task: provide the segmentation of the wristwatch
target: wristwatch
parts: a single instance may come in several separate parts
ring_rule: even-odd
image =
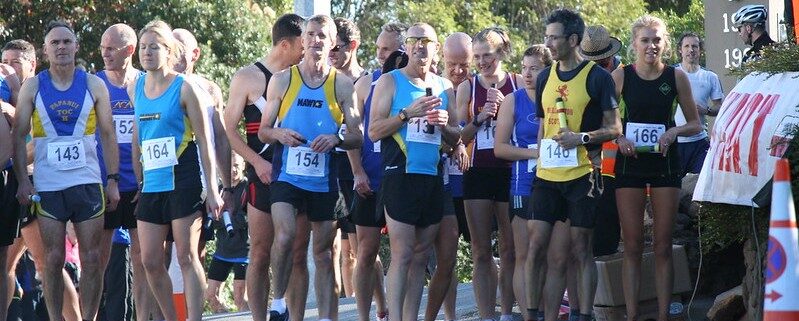
[[[112,174],[108,174],[106,177],[107,180],[114,180],[118,182],[120,181],[120,174],[116,173]]]
[[[403,109],[399,111],[398,115],[399,119],[403,122],[408,122],[409,118],[409,117],[405,109]]]
[[[586,133],[580,133],[581,142],[583,145],[588,144],[590,140],[590,136]]]

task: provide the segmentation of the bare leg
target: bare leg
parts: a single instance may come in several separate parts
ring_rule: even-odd
[[[652,199],[654,215],[654,235],[655,267],[656,275],[655,280],[658,302],[658,321],[664,321],[668,320],[668,307],[670,303],[674,280],[674,273],[672,253],[672,234],[674,221],[678,208],[678,201],[679,189],[667,187],[660,188],[652,188]]]
[[[547,252],[547,270],[546,281],[544,287],[544,309],[546,321],[556,321],[560,304],[566,285],[566,266],[571,254],[569,249],[571,244],[571,237],[568,223],[556,222],[552,233]]]
[[[233,284],[233,288],[234,302],[238,311],[241,312],[247,311],[249,310],[248,306],[246,288],[246,282],[243,280],[234,280]]]
[[[250,242],[250,248],[249,255],[250,261],[247,267],[246,278],[246,284],[249,299],[248,304],[254,320],[259,321],[267,321],[268,302],[267,301],[270,288],[270,277],[263,277],[269,274],[269,270],[271,250],[274,232],[272,221],[271,214],[259,210],[252,205],[248,205],[248,222]]]
[[[282,202],[278,202],[271,205],[272,213],[272,218],[275,232],[271,262],[274,284],[274,299],[280,299],[285,298],[292,267],[292,245],[296,235],[296,227],[295,210],[292,204]]]
[[[82,271],[80,281],[81,296],[79,297],[82,317],[85,320],[94,320],[96,316],[102,296],[103,278],[98,276],[104,275],[106,259],[104,261],[102,256],[104,252],[110,253],[111,242],[109,237],[108,243],[104,243],[105,239],[103,226],[104,222],[104,218],[100,217],[74,224],[79,244],[81,244],[79,251]]]
[[[434,244],[436,253],[437,265],[435,272],[429,284],[428,300],[425,313],[425,320],[430,321],[435,320],[442,304],[447,296],[451,291],[451,286],[454,274],[456,260],[457,256],[458,234],[457,218],[453,215],[448,215],[443,217]]]
[[[141,253],[138,234],[136,229],[130,229],[131,243],[131,248],[130,252],[131,258],[131,264],[133,275],[133,296],[136,312],[136,317],[138,321],[148,321],[151,315],[156,319],[156,314],[161,314],[156,312],[157,307],[157,303],[147,283],[145,272],[142,263]]]
[[[165,319],[169,321],[177,320],[176,312],[172,297],[172,284],[166,267],[165,248],[165,239],[170,226],[150,223],[139,220],[137,222],[137,229],[141,252],[142,263],[144,267],[147,282]]]
[[[499,253],[500,257],[499,276],[499,287],[500,295],[501,315],[512,315],[512,310],[514,302],[513,281],[513,274],[516,260],[515,257],[515,248],[509,213],[509,204],[506,202],[494,202],[493,209],[498,225],[499,235]]]
[[[377,290],[376,285],[376,279],[382,276],[382,272],[377,276],[375,261],[377,257],[380,243],[380,228],[363,226],[356,226],[356,235],[359,248],[357,254],[357,262],[354,269],[354,279],[358,280],[354,285],[356,304],[359,320],[366,321],[370,320],[370,311],[372,299],[374,292],[372,289]]]
[[[353,272],[356,262],[357,240],[354,233],[347,235],[348,239],[341,239],[341,270],[343,286],[343,290],[346,297],[354,297],[353,278]]]
[[[572,254],[577,263],[577,278],[579,289],[578,295],[580,299],[579,305],[581,314],[592,314],[593,305],[597,282],[597,273],[593,253],[593,245],[592,241],[593,233],[593,229],[578,227],[571,227],[571,246]]]
[[[491,231],[492,221],[489,215],[491,208],[491,200],[465,200],[465,211],[468,225],[471,237],[473,267],[473,284],[475,297],[479,315],[481,319],[493,319],[496,313],[495,309],[497,284],[497,273],[493,258],[491,251]]]
[[[527,254],[529,247],[530,238],[528,234],[527,225],[527,220],[518,217],[514,217],[512,223],[515,254],[515,261],[513,277],[513,291],[523,318],[525,320],[530,320],[536,316],[527,316],[527,310],[529,307],[527,303],[527,290],[525,286],[525,265],[527,261]]]
[[[60,320],[63,301],[64,281],[62,275],[63,268],[65,260],[65,223],[42,216],[37,219],[39,222],[40,234],[50,236],[42,239],[45,251],[45,263],[43,269],[43,292],[50,320]]]
[[[200,321],[202,317],[203,305],[203,290],[206,286],[203,269],[200,263],[197,251],[197,245],[199,241],[202,219],[200,218],[201,212],[198,212],[189,216],[173,220],[171,223],[175,244],[177,261],[180,267],[184,285],[184,291],[187,307],[187,316],[189,321]]]
[[[326,319],[337,320],[338,316],[338,293],[335,289],[333,269],[336,264],[333,260],[332,252],[331,248],[336,235],[333,221],[324,221],[320,222],[311,222],[313,233],[313,254],[316,270],[314,278],[315,282],[315,289],[319,311],[319,319]]]
[[[630,188],[617,188],[616,192],[620,223],[624,242],[623,243],[624,248],[623,259],[622,280],[628,320],[637,320],[639,315],[638,310],[638,300],[640,289],[641,265],[641,260],[643,252],[643,216],[646,198],[644,189]]]
[[[221,287],[222,282],[211,279],[207,279],[208,286],[204,292],[204,299],[210,307],[213,313],[221,313],[229,311],[219,299],[220,285]]]
[[[341,293],[343,289],[341,270],[341,260],[342,252],[341,254],[342,241],[340,236],[341,230],[336,227],[334,234],[334,238],[331,249],[332,255],[332,259],[334,263],[332,267],[334,283],[334,288],[336,293]]]
[[[310,239],[310,223],[308,220],[308,215],[302,214],[296,216],[296,236],[292,245],[292,263],[291,274],[289,282],[292,286],[288,288],[286,292],[287,308],[292,319],[303,320],[307,301],[309,287],[308,250]]]

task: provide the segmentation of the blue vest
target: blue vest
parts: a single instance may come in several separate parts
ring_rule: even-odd
[[[411,119],[390,137],[385,137],[381,141],[385,174],[411,173],[437,176],[440,159],[441,135],[440,130],[437,126],[427,125],[425,116]],[[425,95],[427,89],[414,85],[399,69],[389,72],[395,83],[395,92],[392,102],[390,113],[390,117],[396,117],[401,110],[411,105],[413,101]],[[442,99],[442,104],[436,109],[446,109],[448,99],[444,89],[443,78],[429,73],[427,77],[432,77],[432,93]]]
[[[199,163],[191,125],[180,103],[180,94],[184,76],[178,74],[171,84],[158,98],[150,99],[145,94],[145,76],[139,78],[136,84],[134,104],[134,114],[139,133],[138,142],[141,147],[141,160],[143,164],[143,184],[142,192],[151,193],[172,191],[176,189],[191,188],[201,188]],[[176,157],[177,162],[170,165],[157,164],[148,169],[147,160],[163,160]],[[173,150],[175,155],[169,155]]]
[[[335,80],[336,70],[331,68],[324,82],[316,88],[311,88],[305,85],[298,67],[293,65],[290,69],[291,76],[289,86],[283,98],[278,115],[279,127],[292,129],[302,135],[308,142],[302,146],[291,147],[276,143],[273,166],[273,180],[289,183],[301,189],[313,192],[329,192],[338,190],[337,183],[336,167],[331,158],[332,153],[315,153],[310,150],[310,145],[317,136],[324,135],[336,134],[343,121],[343,115],[335,97]]]
[[[376,82],[382,74],[380,70],[375,70],[372,74],[372,80],[369,94],[364,103],[363,119],[364,129],[363,133],[364,141],[361,151],[361,157],[362,165],[369,179],[371,190],[378,190],[379,188],[382,177],[382,158],[379,149],[381,146],[379,142],[376,149],[375,143],[369,138],[368,133],[370,122],[371,102]]]
[[[130,101],[126,87],[118,87],[109,81],[105,71],[97,72],[96,76],[103,80],[109,92],[111,109],[116,133],[119,153],[119,172],[120,178],[118,186],[120,192],[129,192],[136,191],[137,187],[136,177],[133,171],[131,159],[132,150],[130,138],[133,132],[132,128],[134,116],[133,106]],[[97,150],[104,185],[106,182],[107,171],[103,159],[102,145],[98,143]],[[144,75],[139,70],[139,76]]]
[[[523,148],[530,148],[530,145],[538,143],[538,133],[540,122],[535,113],[536,107],[535,103],[529,99],[525,89],[519,89],[513,92],[514,98],[514,121],[513,134],[511,140],[511,144],[516,147]],[[536,160],[518,160],[513,162],[512,167],[511,184],[510,188],[512,196],[527,196],[531,195],[532,184],[535,177],[535,170]]]

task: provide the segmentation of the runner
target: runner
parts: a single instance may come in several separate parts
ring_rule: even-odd
[[[547,271],[543,292],[545,320],[552,321],[556,319],[566,283],[567,262],[573,258],[576,262],[579,284],[580,320],[590,320],[596,285],[596,270],[591,245],[596,205],[601,194],[600,171],[593,168],[599,164],[599,144],[618,136],[621,131],[611,76],[602,68],[578,55],[578,48],[585,30],[585,25],[579,14],[568,9],[558,9],[551,12],[546,21],[545,44],[558,62],[540,73],[536,85],[537,115],[541,124],[538,135],[540,152],[531,200],[533,219],[530,223],[532,238],[529,254],[534,264],[528,271],[540,271],[546,263]],[[537,273],[530,276],[528,303],[540,302],[542,280]],[[538,309],[531,304],[528,308],[528,316],[538,315]]]
[[[617,139],[621,155],[617,154],[616,169],[617,200],[624,242],[624,260],[622,278],[628,319],[636,320],[639,315],[638,305],[641,277],[641,258],[643,250],[643,217],[647,185],[651,188],[651,199],[654,219],[655,286],[658,300],[658,321],[669,320],[669,307],[673,285],[672,232],[677,209],[681,180],[678,151],[675,145],[676,136],[688,136],[700,132],[701,128],[689,81],[685,73],[665,64],[663,58],[669,56],[670,40],[665,21],[645,14],[632,24],[632,38],[631,45],[636,58],[633,64],[614,71],[612,75],[616,85],[616,93],[619,97],[624,128],[624,134]],[[686,119],[686,125],[676,126],[673,117],[677,101]]]
[[[526,284],[525,271],[530,240],[530,231],[528,231],[528,223],[532,218],[532,212],[529,206],[529,201],[535,176],[536,160],[538,156],[538,145],[539,119],[535,117],[536,104],[535,95],[537,77],[542,70],[552,64],[552,55],[544,45],[535,45],[525,50],[522,63],[522,76],[524,80],[524,88],[515,91],[504,100],[499,115],[497,126],[497,139],[494,151],[497,157],[508,160],[513,161],[510,185],[510,211],[516,261],[513,276],[513,290],[524,320],[533,320],[537,315],[526,315],[530,305],[538,306],[538,302],[531,304],[527,302],[528,285]],[[541,271],[530,271],[530,273],[536,273]]]
[[[301,63],[278,73],[271,79],[267,94],[267,103],[258,134],[262,141],[268,143],[281,142],[274,148],[276,167],[272,174],[271,208],[275,231],[275,260],[271,263],[276,285],[270,320],[288,320],[289,315],[285,308],[274,302],[284,299],[291,269],[292,241],[297,235],[295,215],[306,216],[310,220],[313,233],[313,255],[316,267],[315,284],[320,320],[337,320],[337,294],[334,288],[331,248],[335,234],[334,227],[334,208],[338,195],[336,183],[336,169],[330,158],[330,153],[334,147],[349,149],[360,147],[362,140],[359,117],[353,106],[354,89],[350,77],[339,75],[328,63],[328,55],[335,42],[336,32],[334,21],[328,16],[318,15],[310,18],[301,37],[305,52]],[[342,137],[337,134],[342,123],[346,123],[349,130]],[[279,120],[278,128],[272,127]]]
[[[110,93],[111,109],[120,158],[119,167],[119,178],[120,202],[116,210],[105,215],[103,238],[103,244],[110,243],[117,228],[129,229],[131,241],[130,259],[134,278],[141,281],[133,283],[133,291],[138,320],[147,320],[151,314],[157,314],[155,299],[144,281],[146,280],[142,263],[136,221],[134,213],[137,203],[135,199],[138,191],[138,186],[131,159],[134,112],[127,90],[143,73],[132,66],[132,58],[137,46],[137,37],[135,32],[129,25],[117,24],[106,29],[101,38],[100,49],[105,69],[97,73]],[[103,252],[103,261],[108,264],[111,252]],[[112,293],[126,289],[108,288],[111,297],[117,297]],[[98,159],[103,159],[102,148],[98,145]],[[107,172],[101,161],[101,173]],[[116,319],[115,315],[108,316]]]
[[[269,274],[270,259],[274,233],[271,215],[269,185],[271,183],[273,147],[262,143],[257,136],[266,100],[267,86],[272,75],[293,65],[299,63],[303,55],[301,37],[304,19],[296,14],[286,14],[279,17],[272,28],[272,47],[264,58],[254,64],[241,68],[232,78],[229,97],[225,111],[225,130],[232,149],[244,158],[247,163],[245,171],[249,184],[247,194],[248,229],[250,234],[249,262],[245,279],[249,306],[255,321],[267,321],[268,297],[270,289],[270,278],[262,277]],[[289,306],[292,315],[303,316],[308,289],[307,254],[298,249],[307,249],[308,238],[298,237],[294,245],[295,252],[290,283],[294,285],[288,294]],[[303,236],[308,229],[307,216],[298,216],[298,235]],[[243,116],[246,129],[246,143],[238,133],[238,125]]]
[[[775,43],[770,37],[766,29],[766,23],[768,15],[767,8],[763,5],[745,5],[735,12],[732,17],[733,27],[737,29],[739,37],[743,40],[744,44],[752,46],[743,58],[742,62],[759,59],[762,53],[763,48],[771,45]]]
[[[380,77],[375,87],[373,105],[370,114],[369,138],[373,141],[380,141],[384,170],[381,185],[381,203],[384,210],[390,239],[392,259],[388,275],[388,302],[392,320],[415,320],[418,314],[423,286],[423,275],[428,256],[413,254],[428,253],[437,233],[443,210],[443,183],[439,167],[442,138],[453,147],[458,145],[458,130],[455,118],[449,118],[448,113],[454,111],[454,96],[451,82],[430,72],[431,57],[437,55],[439,46],[435,31],[429,24],[417,23],[408,29],[405,43],[409,53],[409,61],[407,66]]]
[[[494,319],[497,284],[500,291],[501,321],[510,320],[513,303],[513,271],[515,263],[512,232],[508,211],[509,185],[511,171],[509,162],[495,157],[493,152],[495,137],[496,116],[505,96],[511,94],[522,80],[518,75],[504,71],[503,61],[511,56],[511,43],[506,32],[499,28],[487,28],[475,35],[473,42],[474,57],[478,74],[458,86],[458,118],[466,122],[462,132],[462,140],[468,144],[467,149],[470,153],[472,166],[464,174],[463,180],[465,211],[470,232],[474,267],[472,274],[476,301],[480,317],[484,320]],[[499,230],[499,246],[500,264],[498,280],[491,248],[492,225],[495,220]]]
[[[462,172],[460,167],[468,164],[469,160],[464,144],[458,144],[453,150],[452,154],[444,157],[446,169],[445,174],[445,194],[444,201],[449,203],[444,205],[445,211],[434,244],[435,248],[436,268],[429,284],[428,299],[425,315],[425,321],[435,320],[443,302],[445,320],[456,320],[455,307],[458,281],[455,272],[457,257],[458,238],[460,234],[460,227],[459,220],[465,220],[462,197]],[[468,79],[472,55],[472,45],[471,38],[467,33],[456,32],[446,38],[443,48],[444,76],[455,85],[462,83]]]
[[[222,118],[221,114],[225,108],[221,90],[217,84],[194,72],[194,68],[200,57],[201,52],[196,39],[192,33],[185,29],[178,28],[172,31],[182,50],[174,70],[185,75],[187,79],[193,81],[201,91],[199,92],[200,102],[206,109],[211,135],[211,144],[216,156],[218,172],[222,183],[222,198],[224,202],[233,202],[230,176],[231,162],[231,149],[227,139],[225,129],[222,123]],[[201,262],[205,262],[206,251],[205,246],[206,242],[213,239],[213,230],[208,223],[209,215],[202,215],[203,220],[198,253]]]
[[[202,166],[207,186],[214,186],[216,182],[215,156],[211,149],[209,123],[204,107],[200,105],[198,88],[172,69],[178,58],[178,45],[169,26],[162,21],[156,20],[147,24],[140,32],[139,56],[141,65],[148,72],[127,89],[134,107],[133,158],[142,160],[134,163],[134,170],[141,183],[141,193],[136,214],[142,259],[149,285],[166,319],[173,320],[177,317],[173,302],[171,282],[165,266],[164,243],[168,233],[172,232],[183,279],[188,318],[193,321],[200,320],[203,307],[203,289],[205,285],[201,265],[196,251],[200,235],[202,207],[205,200],[206,212],[218,217],[222,202],[215,188],[207,188],[204,200],[200,172]]]
[[[73,30],[65,22],[55,21],[48,24],[43,51],[50,64],[49,68],[26,81],[21,91],[16,113],[15,155],[26,155],[25,137],[31,132],[31,121],[33,120],[34,159],[33,186],[28,179],[20,179],[17,195],[20,204],[25,206],[31,203],[31,196],[38,194],[41,199],[35,206],[39,219],[40,234],[48,236],[43,238],[45,261],[43,269],[44,293],[50,319],[59,320],[62,316],[64,282],[63,275],[66,221],[72,221],[76,227],[78,241],[85,245],[80,248],[85,278],[81,278],[81,312],[83,320],[93,320],[97,313],[102,291],[102,274],[105,268],[100,255],[109,244],[102,244],[103,214],[107,206],[109,211],[115,210],[119,199],[118,183],[120,179],[118,171],[119,160],[110,107],[108,92],[103,82],[97,77],[76,69],[75,60],[78,44]],[[97,154],[95,132],[99,126],[109,181],[104,191]],[[27,177],[25,162],[14,162],[16,177]]]
[[[685,73],[690,83],[693,96],[699,115],[699,119],[702,129],[698,134],[686,137],[677,136],[677,148],[680,159],[680,167],[683,174],[691,173],[696,174],[700,173],[710,145],[707,130],[707,123],[706,116],[716,116],[720,108],[724,94],[717,74],[700,66],[700,59],[704,44],[696,33],[684,33],[678,42],[681,58],[681,63],[677,65],[676,69],[681,70]],[[680,107],[676,112],[674,118],[676,126],[686,125],[686,118]]]
[[[376,304],[376,316],[379,321],[385,321],[387,317],[387,310],[383,278],[383,266],[378,255],[380,244],[380,230],[385,224],[384,213],[377,207],[377,193],[380,189],[382,176],[381,142],[370,140],[368,135],[371,107],[375,84],[382,74],[381,70],[376,69],[367,76],[360,79],[355,83],[356,97],[356,106],[362,118],[364,129],[363,146],[359,149],[353,149],[346,151],[353,171],[355,195],[351,209],[351,220],[356,225],[358,250],[353,279],[359,281],[354,283],[356,303],[359,320],[364,321],[370,320],[370,310],[373,296]],[[408,27],[403,24],[391,23],[383,26],[377,40],[376,58],[381,66],[386,64],[386,60],[392,53],[384,54],[383,50],[392,49],[396,51],[402,48],[404,41],[403,34]]]
[[[11,172],[5,169],[0,174],[0,195],[2,204],[6,205],[0,213],[2,220],[0,223],[0,265],[1,271],[7,271],[7,259],[9,246],[13,244],[16,233],[17,211],[16,207],[7,206],[8,203],[7,196],[11,194],[6,192],[8,187],[8,177]],[[5,117],[0,117],[0,164],[7,164],[13,154],[14,150],[11,130],[11,126]],[[6,320],[8,312],[8,304],[11,300],[11,283],[16,280],[9,277],[0,277],[0,301],[3,305],[0,308],[0,320]],[[14,108],[11,106],[7,106],[6,102],[0,100],[0,107],[7,108]]]
[[[14,218],[19,224],[19,236],[9,248],[6,260],[6,271],[11,281],[15,281],[17,265],[27,248],[33,258],[33,263],[37,272],[43,275],[44,271],[42,270],[45,260],[44,250],[36,213],[30,210],[31,206],[21,206],[15,196],[18,184],[18,180],[10,166],[6,168],[6,181],[5,208],[16,214]],[[11,65],[23,81],[35,76],[36,57],[33,45],[21,39],[16,39],[5,44],[2,55],[4,63]],[[64,281],[64,302],[62,310],[62,317],[68,321],[80,320],[80,310],[77,293],[66,271],[62,269],[62,277]],[[3,106],[4,113],[9,122],[13,122],[14,117],[14,107],[7,104]],[[27,169],[28,175],[32,175],[33,163],[28,163]],[[27,150],[33,151],[33,142],[28,142]],[[15,289],[8,287],[9,293]],[[10,294],[7,300],[11,300]]]

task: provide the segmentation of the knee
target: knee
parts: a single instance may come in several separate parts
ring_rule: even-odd
[[[280,249],[284,249],[287,250],[291,249],[296,235],[295,231],[284,231],[275,234],[274,239],[275,246]]]
[[[363,264],[366,266],[370,266],[374,264],[378,252],[378,248],[377,244],[367,243],[359,243],[359,247],[356,256],[359,265]]]
[[[307,266],[308,260],[308,258],[307,251],[294,251],[292,254],[292,264],[295,266]]]
[[[624,251],[623,253],[624,257],[629,259],[632,258],[639,261],[643,253],[643,244],[638,242],[631,242],[629,243],[625,241],[624,244]]]
[[[163,256],[156,254],[158,255],[146,256],[142,256],[141,262],[143,266],[146,273],[151,274],[159,272],[165,270],[165,262]]]
[[[672,258],[672,246],[669,242],[669,244],[656,244],[654,248],[654,252],[656,260],[657,261],[671,260]]]
[[[472,257],[475,264],[487,264],[493,260],[493,255],[492,255],[490,247],[484,248],[481,246],[472,246]]]
[[[571,254],[567,252],[565,253],[554,253],[547,258],[546,263],[550,269],[555,269],[559,271],[565,271],[568,265],[573,258]]]
[[[323,251],[315,251],[314,256],[314,262],[317,270],[332,270],[332,250],[325,250]]]
[[[48,251],[45,255],[45,259],[46,263],[42,268],[46,270],[48,269],[59,270],[64,265],[65,261],[65,254],[62,248],[61,250]]]

